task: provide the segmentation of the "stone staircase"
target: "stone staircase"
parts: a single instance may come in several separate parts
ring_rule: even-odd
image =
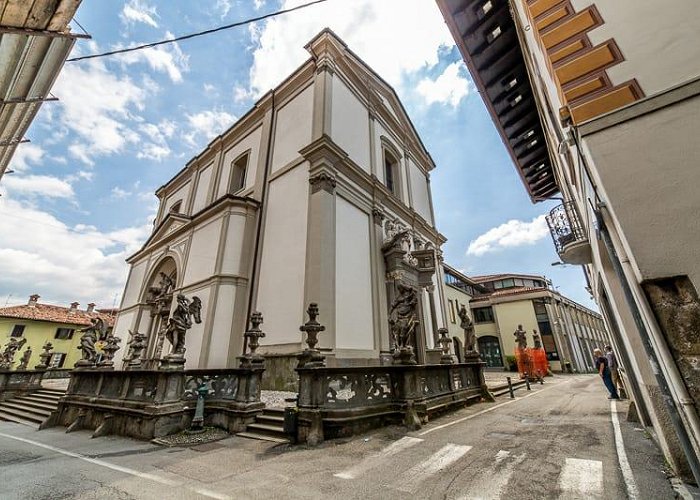
[[[37,427],[57,408],[60,397],[64,395],[65,391],[54,389],[43,388],[24,396],[19,396],[8,400],[0,401],[0,421],[9,421],[26,425]]]
[[[289,438],[284,432],[283,426],[284,422],[284,408],[265,408],[261,415],[256,416],[255,422],[247,426],[246,431],[235,434],[238,436],[260,440],[270,441],[281,444],[290,442]]]

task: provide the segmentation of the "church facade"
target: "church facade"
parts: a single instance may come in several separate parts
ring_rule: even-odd
[[[438,330],[446,326],[440,246],[446,241],[435,227],[429,177],[435,166],[393,89],[362,61],[331,30],[324,30],[305,46],[311,57],[274,90],[263,96],[248,113],[216,139],[155,193],[161,202],[152,235],[138,252],[128,259],[130,270],[114,332],[126,342],[137,332],[146,336],[142,366],[154,368],[170,347],[163,339],[164,326],[180,294],[201,299],[201,323],[191,325],[185,340],[187,368],[233,368],[245,348],[243,335],[249,315],[258,310],[265,316],[258,352],[273,357],[291,356],[303,348],[300,330],[309,303],[317,303],[325,330],[319,337],[319,347],[326,352],[328,365],[389,363],[396,339],[392,337],[392,306],[407,285],[416,295],[418,321],[412,341],[417,362],[426,362],[437,345]]]

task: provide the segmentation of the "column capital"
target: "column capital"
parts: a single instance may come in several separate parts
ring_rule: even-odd
[[[309,182],[311,186],[311,193],[313,194],[319,191],[319,190],[323,190],[331,194],[334,194],[336,186],[336,177],[327,172],[322,171],[317,174],[309,178]]]

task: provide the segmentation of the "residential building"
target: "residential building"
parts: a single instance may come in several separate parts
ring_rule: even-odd
[[[449,332],[449,336],[453,339],[455,353],[458,357],[462,356],[465,341],[464,332],[460,325],[461,321],[459,315],[460,308],[464,306],[471,320],[470,303],[473,297],[486,293],[486,289],[478,284],[461,272],[443,262],[443,279],[447,318],[446,324]],[[494,366],[503,366],[499,345],[497,350],[479,347],[479,351],[489,367]]]
[[[583,265],[593,294],[601,308],[625,373],[624,378],[642,424],[653,432],[673,469],[683,478],[700,482],[700,371],[698,367],[700,307],[697,291],[700,286],[700,199],[698,195],[700,144],[695,135],[700,125],[700,18],[696,1],[678,0],[669,5],[631,0],[438,0],[439,6],[533,203],[557,198],[562,204],[551,212],[548,220],[557,250],[563,262]]]
[[[79,309],[79,302],[74,302],[67,307],[39,303],[39,295],[35,294],[30,296],[27,304],[0,308],[0,342],[3,347],[13,338],[27,340],[15,356],[14,369],[26,350],[31,347],[32,353],[27,366],[31,369],[39,363],[43,345],[49,341],[53,346],[53,353],[48,364],[55,368],[71,368],[82,357],[79,347],[81,335],[78,330],[91,325],[91,318],[101,318],[108,329],[112,328],[115,316],[113,310],[95,309],[95,304],[91,302],[85,310]]]
[[[27,141],[25,134],[44,101],[58,100],[49,93],[52,86],[77,39],[90,36],[73,33],[68,26],[82,0],[34,0],[19,2],[3,2],[0,11],[0,79],[3,83],[0,90],[0,180],[5,174],[7,167],[19,144]]]
[[[346,46],[327,28],[305,45],[311,57],[277,87],[263,96],[247,114],[214,140],[156,193],[161,202],[152,235],[141,249],[128,259],[130,271],[114,333],[126,340],[132,331],[149,336],[145,359],[151,362],[167,352],[162,345],[162,326],[172,306],[174,293],[202,299],[202,323],[193,325],[186,338],[186,367],[219,368],[235,366],[245,348],[243,335],[251,311],[263,313],[265,335],[257,352],[267,354],[269,375],[279,361],[290,374],[303,343],[299,327],[305,322],[308,303],[317,302],[325,331],[319,335],[319,346],[327,352],[328,364],[378,363],[390,356],[389,313],[399,283],[405,282],[407,273],[386,263],[386,247],[399,239],[404,251],[421,250],[431,257],[421,263],[438,270],[437,255],[445,239],[435,227],[429,179],[434,164],[393,89]],[[439,284],[439,273],[432,272],[429,283],[408,283],[417,290],[420,314],[418,360],[422,362],[435,345],[437,330],[445,325],[443,289]],[[154,309],[153,289],[167,292],[167,306]]]
[[[516,344],[513,334],[520,324],[527,333],[528,346],[534,346],[533,332],[538,332],[552,371],[565,371],[586,372],[593,371],[592,350],[597,347],[602,349],[610,341],[601,315],[562,295],[552,288],[544,276],[517,274],[498,274],[483,276],[473,276],[472,280],[486,290],[484,294],[474,297],[470,303],[476,329],[479,350],[488,366],[505,366],[505,356],[514,356]],[[497,365],[496,352],[501,352],[502,363]]]

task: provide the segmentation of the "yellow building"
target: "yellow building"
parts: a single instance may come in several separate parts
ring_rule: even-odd
[[[53,352],[48,365],[55,368],[72,368],[76,361],[82,357],[78,348],[81,334],[77,331],[90,325],[92,318],[101,318],[110,329],[114,323],[115,310],[96,310],[94,303],[88,304],[87,310],[78,309],[79,304],[75,302],[68,307],[63,307],[38,303],[39,295],[33,294],[27,304],[0,308],[0,341],[3,347],[13,338],[20,340],[24,338],[26,342],[14,357],[13,368],[16,368],[26,349],[31,347],[32,353],[27,366],[31,369],[40,362],[39,356],[42,351],[42,347],[47,341],[53,344]]]
[[[506,356],[513,356],[515,351],[515,338],[513,334],[520,324],[527,333],[528,346],[534,346],[533,335],[534,330],[539,334],[552,371],[566,371],[569,364],[571,371],[586,372],[593,370],[592,349],[600,348],[609,343],[608,335],[601,315],[569,299],[550,288],[549,283],[544,276],[518,274],[499,274],[471,277],[472,281],[486,291],[470,301],[479,351],[488,367],[506,366]],[[498,358],[500,354],[502,360],[500,364]]]
[[[449,332],[449,336],[455,341],[454,352],[461,356],[465,342],[463,329],[460,326],[459,309],[464,305],[468,312],[470,309],[470,302],[473,297],[487,292],[484,288],[477,284],[464,274],[448,265],[443,263],[443,273],[444,293],[446,304],[446,312],[447,316],[446,323]],[[488,366],[503,366],[499,354],[496,364],[492,365],[489,360],[486,360]],[[473,319],[471,313],[468,315]]]

